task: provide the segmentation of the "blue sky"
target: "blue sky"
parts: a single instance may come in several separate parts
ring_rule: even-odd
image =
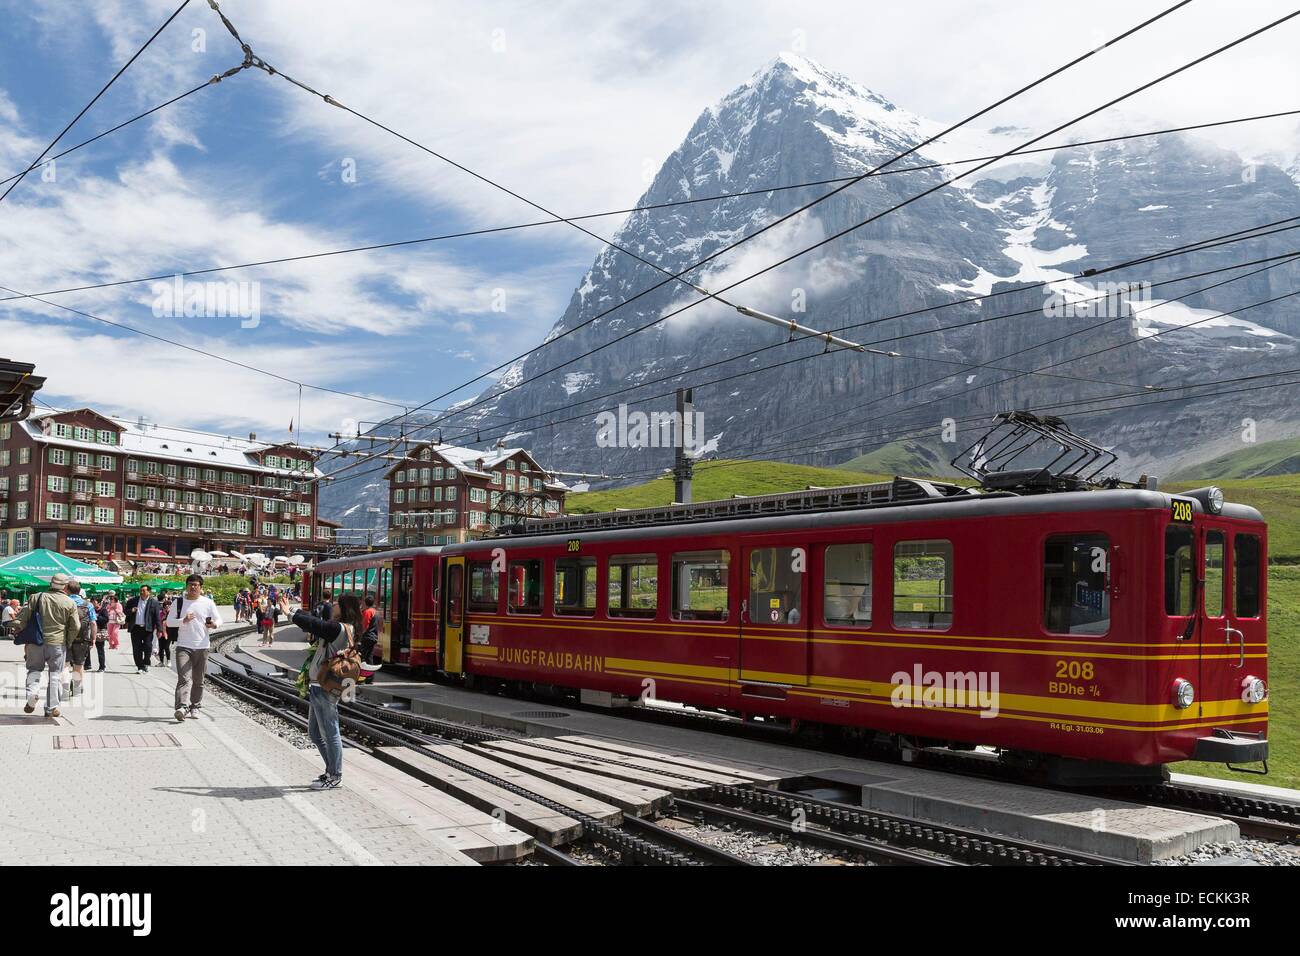
[[[701,111],[783,50],[805,53],[932,120],[955,120],[1168,4],[1092,2],[1085,27],[1057,5],[1019,2],[912,5],[778,2],[461,3],[226,0],[222,6],[264,60],[567,216],[631,205]],[[61,160],[51,182],[32,174],[0,206],[0,284],[28,292],[529,221],[541,214],[279,80],[251,69]],[[59,302],[298,379],[401,403],[419,403],[542,340],[597,252],[598,243],[563,225],[529,231],[229,273],[222,278],[258,282],[260,322],[245,329],[237,318],[157,317],[150,284],[59,295]],[[38,362],[52,404],[85,404],[188,426],[280,436],[299,407],[296,388],[35,303],[0,303],[1,353]],[[177,0],[0,1],[0,179],[22,169],[175,7]],[[1140,42],[987,120],[1039,130],[1288,11],[1284,3],[1196,0]],[[1147,127],[1300,107],[1294,22],[1243,51],[1133,104],[1124,121]],[[59,146],[69,146],[240,62],[240,51],[203,0],[195,0]],[[389,406],[308,390],[302,407],[308,439],[395,411]],[[1248,153],[1294,151],[1300,136],[1292,123],[1220,134],[1220,142]],[[612,236],[618,217],[590,226]]]

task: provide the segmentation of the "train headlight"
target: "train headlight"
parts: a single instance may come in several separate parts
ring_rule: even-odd
[[[1244,678],[1241,685],[1242,689],[1241,695],[1243,702],[1254,704],[1260,703],[1267,699],[1268,693],[1266,681],[1251,676]]]
[[[1204,510],[1209,514],[1216,515],[1221,514],[1225,501],[1223,492],[1218,486],[1209,486],[1180,494],[1180,497],[1192,498],[1200,502]]]
[[[1181,709],[1185,709],[1191,706],[1195,700],[1195,691],[1193,686],[1189,681],[1180,678],[1175,681],[1173,687],[1173,703],[1176,708]]]

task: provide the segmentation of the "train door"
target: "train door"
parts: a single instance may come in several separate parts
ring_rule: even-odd
[[[393,621],[394,617],[393,586],[393,562],[386,562],[379,567],[379,579],[377,587],[377,605],[381,611],[380,634],[383,661],[394,661],[393,650]]]
[[[393,661],[397,663],[408,663],[410,658],[411,626],[412,603],[414,599],[414,574],[412,560],[399,560],[394,567],[395,576],[394,588],[395,614],[393,631],[390,641],[393,652]]]
[[[1261,656],[1266,643],[1263,574],[1264,541],[1261,534],[1235,528],[1228,522],[1208,516],[1201,520],[1203,620],[1198,647],[1200,658],[1201,701],[1234,699],[1242,696],[1244,680],[1249,676],[1265,679],[1266,661]]]
[[[810,623],[807,567],[808,549],[789,547],[749,547],[744,549],[740,635],[740,678],[742,682],[774,683],[799,686],[808,684]]]
[[[1197,651],[1197,697],[1200,702],[1233,700],[1242,696],[1244,681],[1249,677],[1266,679],[1266,660],[1263,656],[1266,640],[1264,605],[1264,536],[1210,515],[1203,515],[1196,520],[1200,548],[1201,622]]]
[[[443,566],[444,584],[442,591],[442,639],[443,671],[450,674],[460,674],[463,670],[463,653],[465,578],[465,558],[460,556],[446,558]]]

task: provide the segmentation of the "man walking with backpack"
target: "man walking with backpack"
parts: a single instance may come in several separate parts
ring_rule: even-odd
[[[66,590],[69,597],[77,608],[79,630],[76,638],[66,649],[67,662],[72,671],[69,697],[78,696],[82,693],[85,669],[90,659],[91,650],[97,637],[97,626],[95,612],[92,604],[81,593],[80,583],[74,579],[68,583]]]
[[[166,626],[178,629],[175,651],[177,679],[174,716],[178,722],[198,718],[201,708],[203,685],[210,645],[209,632],[222,624],[215,601],[202,594],[203,578],[196,573],[187,576],[185,592],[172,603]]]
[[[25,713],[31,714],[35,709],[42,670],[48,670],[48,681],[45,717],[58,717],[66,649],[75,641],[80,631],[77,607],[65,593],[71,581],[68,575],[60,573],[52,576],[48,591],[36,595],[20,612],[17,619],[18,643],[25,645],[26,697]]]

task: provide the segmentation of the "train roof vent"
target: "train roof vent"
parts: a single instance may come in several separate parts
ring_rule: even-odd
[[[501,535],[574,533],[588,531],[751,517],[823,512],[948,499],[968,493],[968,489],[949,483],[898,477],[891,481],[833,488],[816,488],[794,492],[741,497],[687,504],[590,514],[574,514],[542,519],[531,519],[499,528]]]
[[[1116,479],[1102,478],[1102,472],[1117,460],[1117,456],[1071,431],[1063,420],[1054,416],[1037,416],[1025,410],[999,414],[986,433],[952,460],[951,464],[977,481],[987,490],[1025,493],[1075,491],[1101,485],[1115,485]]]

